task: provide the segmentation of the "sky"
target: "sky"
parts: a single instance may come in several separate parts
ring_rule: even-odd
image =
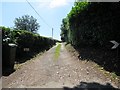
[[[40,25],[40,27],[38,31],[38,33],[42,36],[48,37],[52,37],[52,27],[53,29],[53,38],[56,39],[60,40],[61,39],[60,36],[60,31],[61,33],[60,27],[62,23],[62,19],[65,18],[70,11],[73,5],[75,0],[28,0],[31,4],[36,10],[39,14],[41,16],[38,16],[34,10],[30,6],[27,2],[26,0],[5,0],[1,2],[0,3],[0,10],[2,14],[0,14],[0,26],[12,27],[14,26],[14,22],[15,18],[16,18],[20,17],[24,15],[28,15],[32,16],[37,19],[37,21]]]

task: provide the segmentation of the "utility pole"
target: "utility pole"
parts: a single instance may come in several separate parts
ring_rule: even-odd
[[[53,37],[53,27],[52,29],[52,39]]]

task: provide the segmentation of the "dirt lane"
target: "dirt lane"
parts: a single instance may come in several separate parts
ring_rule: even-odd
[[[34,60],[29,63],[26,64],[9,76],[7,77],[3,77],[3,88],[40,88],[56,88],[71,87],[75,87],[75,86],[80,84],[80,82],[85,82],[89,83],[94,82],[104,85],[106,85],[106,83],[110,83],[112,86],[116,87],[120,87],[119,85],[115,85],[111,80],[100,72],[98,68],[97,70],[95,67],[95,64],[91,62],[92,63],[84,61],[79,61],[76,57],[72,56],[71,55],[66,49],[64,46],[64,44],[61,44],[60,55],[58,58],[59,59],[54,59],[55,50],[56,46],[55,46],[48,51],[46,52],[41,56],[37,56]]]

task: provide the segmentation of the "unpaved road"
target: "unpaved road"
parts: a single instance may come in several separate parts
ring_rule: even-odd
[[[79,61],[76,57],[72,56],[66,49],[63,43],[61,46],[60,55],[58,59],[54,59],[54,54],[56,46],[55,46],[48,51],[46,52],[42,55],[38,56],[33,60],[29,63],[27,63],[24,65],[19,69],[10,75],[6,77],[4,75],[2,78],[3,88],[53,88],[74,87],[81,84],[79,83],[81,82],[88,83],[93,87],[92,83],[94,82],[103,85],[106,85],[106,83],[110,83],[113,87],[119,87],[119,84],[115,84],[109,77],[107,77],[103,74],[95,67],[95,63],[83,61]],[[100,86],[97,84],[96,88],[97,87]]]

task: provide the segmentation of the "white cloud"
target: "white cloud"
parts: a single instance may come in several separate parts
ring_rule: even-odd
[[[63,6],[68,5],[68,4],[67,0],[52,0],[50,3],[49,7],[52,8],[60,7]]]
[[[47,8],[49,6],[49,2],[38,2],[37,5],[38,3],[37,7],[40,8]]]

